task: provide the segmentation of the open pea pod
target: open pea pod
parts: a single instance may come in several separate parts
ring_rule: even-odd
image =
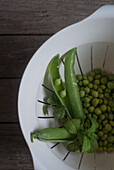
[[[43,141],[54,142],[65,142],[72,141],[75,137],[75,136],[67,132],[68,131],[64,128],[46,128],[40,131],[36,131],[31,134],[31,140],[33,143],[33,138]]]
[[[72,118],[72,110],[68,96],[68,95],[65,88],[64,87],[63,83],[60,76],[59,69],[59,55],[56,55],[55,58],[54,56],[50,62],[49,67],[48,65],[49,73],[50,77],[52,86],[57,96],[62,104],[65,108],[66,111],[69,118]]]

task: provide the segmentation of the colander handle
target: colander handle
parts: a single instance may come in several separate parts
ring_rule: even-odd
[[[87,18],[88,20],[92,19],[105,18],[114,18],[114,5],[105,5],[103,6],[97,10],[91,15]]]

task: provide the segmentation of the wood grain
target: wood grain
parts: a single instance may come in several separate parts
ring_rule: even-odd
[[[14,123],[18,122],[17,111],[17,105],[18,91],[20,80],[16,79],[0,79],[0,123],[3,122],[9,122]]]
[[[32,56],[36,51],[50,36],[0,36],[0,77],[21,77],[27,64],[31,58]]]
[[[76,0],[47,0],[49,1],[41,0],[33,0],[35,1],[27,0],[1,0],[0,3],[0,34],[52,34],[69,25],[77,22],[85,18],[91,14],[100,7],[106,4],[114,4],[114,0]]]
[[[32,160],[28,147],[27,147],[25,142],[23,138],[18,124],[16,125],[0,124],[0,170],[33,170]]]

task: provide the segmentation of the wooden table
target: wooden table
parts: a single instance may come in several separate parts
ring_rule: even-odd
[[[91,14],[97,9],[105,4],[114,4],[114,0],[51,0],[0,0],[0,170],[33,170],[32,159],[28,148],[25,142],[20,129],[19,124],[17,112],[17,102],[18,90],[21,78],[24,70],[27,64],[35,52],[48,38],[61,29],[69,25],[77,22],[85,18]]]

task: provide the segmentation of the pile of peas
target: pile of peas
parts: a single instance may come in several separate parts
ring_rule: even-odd
[[[114,151],[114,74],[110,74],[108,77],[105,72],[104,72],[99,69],[96,69],[92,71],[87,75],[76,75],[77,81],[78,87],[79,85],[80,96],[83,106],[86,119],[85,117],[85,121],[84,126],[86,128],[90,128],[91,124],[90,118],[91,119],[92,118],[96,119],[99,125],[99,126],[96,131],[96,133],[98,137],[98,143],[99,147],[98,152],[110,152]]]

